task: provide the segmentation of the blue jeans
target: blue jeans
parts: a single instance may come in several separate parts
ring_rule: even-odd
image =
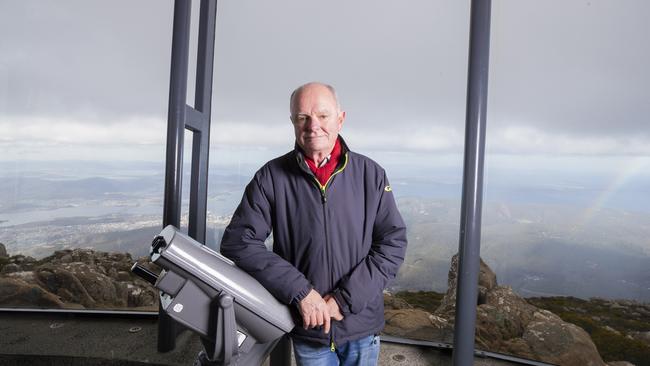
[[[307,341],[292,339],[295,358],[297,366],[329,366],[333,365],[350,366],[356,366],[377,365],[380,348],[380,337],[372,335],[356,340],[350,341],[341,345],[337,345],[334,352],[329,346]]]

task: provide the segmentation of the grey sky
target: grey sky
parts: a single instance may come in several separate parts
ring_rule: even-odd
[[[464,123],[469,1],[318,1],[243,1],[220,1],[218,9],[213,114],[213,143],[233,146],[248,145],[291,146],[292,139],[288,116],[288,95],[295,86],[311,80],[322,80],[336,85],[349,118],[343,132],[353,147],[374,150],[460,152]],[[24,148],[35,140],[43,150],[74,144],[92,154],[92,147],[147,144],[156,156],[165,134],[173,1],[4,1],[0,2],[0,150],[6,158],[16,145]],[[650,1],[576,1],[493,0],[489,113],[488,117],[489,151],[508,154],[617,154],[650,155],[650,90],[650,41]],[[130,128],[127,136],[111,126]]]

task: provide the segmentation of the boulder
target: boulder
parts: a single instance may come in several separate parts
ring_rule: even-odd
[[[453,339],[453,321],[429,313],[419,309],[391,309],[384,312],[386,324],[384,332],[391,335],[401,337],[412,339],[442,341],[451,343]]]
[[[580,327],[566,322],[551,312],[537,308],[516,294],[510,287],[498,285],[494,272],[481,260],[478,291],[476,333],[476,348],[510,354],[559,365],[605,366],[590,336]],[[448,277],[448,289],[439,306],[432,315],[417,309],[386,310],[387,333],[421,336],[426,332],[430,334],[428,339],[443,340],[446,332],[450,332],[454,324],[458,263],[458,257],[456,254],[452,259]],[[426,314],[438,320],[427,318]],[[412,320],[405,320],[410,315]]]
[[[61,289],[65,289],[68,301],[80,304],[86,307],[95,307],[96,303],[82,283],[72,272],[62,267],[57,267],[53,265],[41,266],[36,271],[36,278],[43,287],[53,293],[59,293]]]
[[[40,296],[51,300],[55,299],[67,308],[106,308],[115,309],[136,307],[145,310],[155,310],[158,306],[158,290],[129,271],[134,261],[128,253],[108,253],[84,249],[67,249],[54,252],[51,256],[38,261],[31,257],[19,255],[4,259],[4,265],[0,270],[0,278],[11,278],[29,286],[48,295]],[[158,274],[160,269],[143,257],[137,261]],[[0,299],[0,306],[12,306],[14,299],[7,297]],[[29,306],[29,302],[25,299],[25,306]]]
[[[21,270],[20,266],[14,263],[10,263],[3,266],[2,269],[1,273],[4,273],[2,274],[17,272]]]
[[[7,251],[5,245],[2,243],[0,243],[0,257],[8,257]]]
[[[452,314],[455,310],[457,280],[458,264],[458,253],[452,257],[450,269],[448,275],[448,289],[440,305],[435,312],[438,313],[443,313]],[[477,304],[485,303],[487,293],[497,285],[496,275],[486,263],[480,258],[480,267]]]
[[[411,309],[414,307],[413,306],[403,299],[396,297],[389,293],[384,293],[384,305],[385,309]]]
[[[533,320],[527,325],[522,337],[539,360],[553,364],[566,365],[603,366],[605,365],[589,335],[581,328],[573,324],[565,322],[556,315],[546,310],[539,310],[534,313]]]
[[[35,307],[44,308],[63,308],[64,304],[57,296],[37,285],[31,284],[19,278],[5,277],[0,277],[0,304],[5,307],[27,307],[31,308]]]

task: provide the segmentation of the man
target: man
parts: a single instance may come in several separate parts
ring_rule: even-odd
[[[384,170],[369,158],[350,151],[339,134],[345,119],[345,112],[341,110],[333,87],[320,83],[309,83],[298,88],[291,94],[290,107],[296,142],[294,150],[265,164],[255,175],[246,188],[243,198],[224,233],[221,245],[221,252],[254,277],[282,302],[296,306],[302,318],[302,327],[298,326],[291,333],[297,365],[333,364],[358,365],[376,364],[379,353],[378,333],[383,329],[384,321],[382,291],[396,274],[404,258],[407,243],[405,225],[399,213]],[[267,250],[263,242],[273,232],[273,252]]]

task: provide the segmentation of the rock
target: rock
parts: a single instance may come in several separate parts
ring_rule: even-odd
[[[6,264],[2,269],[2,272],[0,273],[8,273],[17,272],[21,270],[20,266],[14,263],[8,263],[10,264]]]
[[[409,309],[413,308],[413,306],[403,299],[396,297],[389,293],[384,293],[384,305],[385,309]]]
[[[64,304],[56,296],[39,286],[28,283],[22,279],[14,278],[6,278],[0,277],[0,303],[3,307],[56,308],[63,308]]]
[[[0,243],[0,257],[8,257],[8,256],[5,245],[2,243]]]
[[[456,294],[458,263],[458,253],[452,257],[450,269],[448,275],[448,289],[441,303],[435,312],[438,313],[453,313],[455,310]],[[480,259],[480,266],[477,304],[481,304],[485,303],[487,293],[497,285],[496,275],[482,259]]]
[[[53,293],[58,293],[61,288],[65,289],[72,295],[68,297],[68,301],[74,302],[82,305],[87,308],[91,308],[95,306],[96,302],[91,296],[79,279],[71,272],[64,268],[57,268],[51,265],[39,268],[36,272],[36,279],[44,286],[42,287]]]
[[[119,271],[117,274],[117,280],[120,281],[128,281],[132,279],[130,273],[125,271]]]
[[[572,324],[563,321],[553,313],[538,309],[516,294],[510,287],[498,286],[496,276],[488,266],[481,260],[480,264],[479,291],[477,305],[476,340],[476,348],[504,353],[560,365],[600,366],[605,365],[589,335],[582,329]],[[405,336],[423,336],[424,332],[429,332],[429,339],[440,340],[448,329],[444,324],[452,326],[455,313],[458,258],[456,254],[452,259],[448,277],[449,288],[433,316],[446,321],[424,322],[424,315],[416,313],[417,309],[387,310],[387,334],[389,329]],[[409,316],[414,318],[411,320],[403,320]],[[409,325],[415,328],[409,330]]]
[[[122,305],[124,302],[117,299],[116,294],[115,287],[112,279],[98,271],[95,266],[88,265],[84,262],[76,262],[69,265],[68,270],[72,275],[76,277],[91,298],[97,303],[111,305]]]
[[[71,263],[73,260],[72,256],[69,254],[65,254],[60,258],[60,262],[63,263]]]
[[[150,286],[142,281],[141,283],[132,285],[127,285],[127,289],[128,293],[127,298],[127,305],[130,307],[150,307],[155,304],[157,304],[158,292]]]
[[[401,309],[397,310],[385,310],[385,316],[386,324],[384,332],[391,335],[401,337],[412,339],[429,340],[433,339],[437,341],[452,342],[453,338],[453,323],[444,318],[434,315],[422,310],[416,309]]]
[[[486,303],[477,307],[477,321],[476,331],[478,339],[482,340],[484,344],[488,345],[490,349],[497,349],[502,342],[514,338],[521,337],[527,324],[533,319],[533,315],[537,309],[515,294],[510,287],[504,287],[498,286],[486,294]]]
[[[573,324],[562,321],[557,315],[545,310],[540,310],[535,312],[533,319],[527,326],[522,337],[530,347],[536,359],[549,363],[563,365],[605,366],[605,365],[589,335],[581,328]]]

